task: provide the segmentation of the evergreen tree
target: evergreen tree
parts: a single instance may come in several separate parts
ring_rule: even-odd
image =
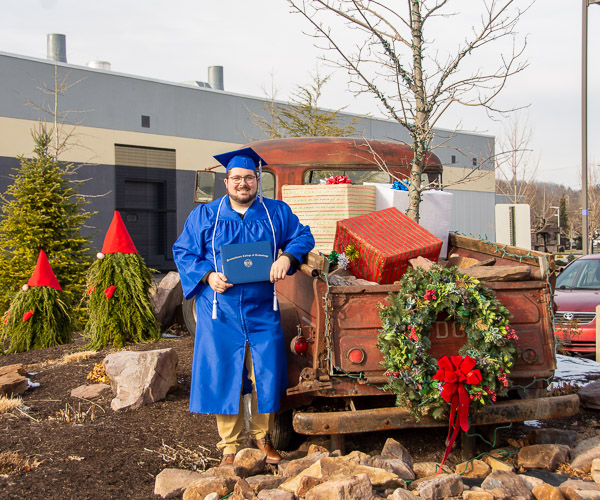
[[[569,218],[567,206],[567,197],[563,194],[560,200],[559,207],[559,214],[560,224],[559,226],[560,234],[564,236],[568,236],[567,232],[563,230],[569,227]]]
[[[76,184],[69,178],[74,172],[73,165],[60,163],[49,152],[51,137],[42,126],[31,133],[35,144],[33,158],[20,157],[20,167],[15,169],[16,174],[11,175],[13,182],[0,197],[1,209],[4,217],[0,223],[0,311],[6,311],[11,301],[32,273],[40,250],[44,250],[48,256],[53,270],[65,294],[66,305],[76,308],[72,318],[81,320],[81,310],[76,309],[85,290],[86,272],[90,264],[90,237],[82,235],[80,231],[83,224],[92,214],[84,210],[88,202],[77,196]]]

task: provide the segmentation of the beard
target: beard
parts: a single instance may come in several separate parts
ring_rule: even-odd
[[[250,205],[257,196],[257,189],[253,191],[251,187],[246,185],[246,186],[233,187],[228,188],[227,192],[230,198],[237,203],[243,205]]]

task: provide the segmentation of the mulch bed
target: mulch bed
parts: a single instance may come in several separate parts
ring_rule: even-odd
[[[152,343],[126,346],[128,350],[148,350],[174,348],[179,356],[179,388],[164,400],[137,410],[115,412],[109,407],[113,396],[110,390],[94,401],[71,398],[71,390],[87,382],[86,375],[113,350],[107,347],[95,357],[68,364],[60,362],[64,354],[81,351],[86,341],[78,336],[71,344],[25,353],[0,356],[0,367],[22,362],[32,375],[31,380],[40,384],[38,388],[28,390],[22,397],[29,410],[0,414],[0,455],[11,451],[33,466],[14,473],[5,473],[0,462],[0,494],[3,499],[15,498],[140,499],[153,498],[155,476],[166,467],[195,468],[201,470],[217,464],[221,457],[216,447],[218,439],[214,417],[190,413],[188,409],[193,347],[193,338],[187,335]],[[394,437],[407,446],[415,461],[440,460],[443,454],[446,428],[418,431],[410,430],[353,436],[346,442],[346,453],[358,448],[367,453],[381,449],[386,437]],[[567,420],[543,423],[545,427],[586,428],[593,433],[600,427],[592,411]],[[510,435],[518,437],[532,429],[522,425],[511,428]],[[454,450],[448,464],[460,462],[459,450]],[[296,447],[301,443],[301,439],[294,442]]]

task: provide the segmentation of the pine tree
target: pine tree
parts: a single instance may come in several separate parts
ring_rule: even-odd
[[[73,165],[59,162],[48,152],[52,136],[41,126],[31,133],[35,144],[33,158],[20,157],[20,166],[12,176],[13,182],[0,197],[1,209],[4,217],[0,224],[0,311],[6,311],[11,301],[34,270],[39,251],[43,249],[46,253],[56,276],[65,293],[65,301],[68,307],[74,307],[73,318],[83,320],[82,311],[77,306],[85,290],[86,272],[91,262],[90,249],[90,237],[81,235],[81,227],[92,214],[84,210],[88,202],[77,196],[76,183],[69,178],[75,173]]]

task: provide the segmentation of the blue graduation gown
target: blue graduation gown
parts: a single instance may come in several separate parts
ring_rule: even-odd
[[[195,297],[197,321],[191,384],[190,411],[199,413],[220,414],[238,414],[246,341],[250,346],[255,374],[259,413],[270,413],[278,410],[281,398],[287,387],[286,345],[280,323],[280,312],[273,310],[273,284],[269,282],[252,283],[235,285],[222,294],[217,294],[217,319],[212,319],[214,291],[200,280],[208,271],[215,270],[213,258],[212,241],[220,199],[193,209],[187,220],[183,231],[173,246],[174,259],[179,270],[184,294],[187,299]],[[223,245],[263,241],[273,242],[271,226],[264,207],[257,198],[242,218],[231,207],[228,195],[221,206],[215,234],[215,246],[217,270],[222,272],[219,248]],[[303,226],[285,202],[264,198],[264,203],[267,208],[275,230],[277,248],[291,254],[300,262],[314,246],[314,239],[308,226]],[[291,268],[288,275],[296,271]]]

